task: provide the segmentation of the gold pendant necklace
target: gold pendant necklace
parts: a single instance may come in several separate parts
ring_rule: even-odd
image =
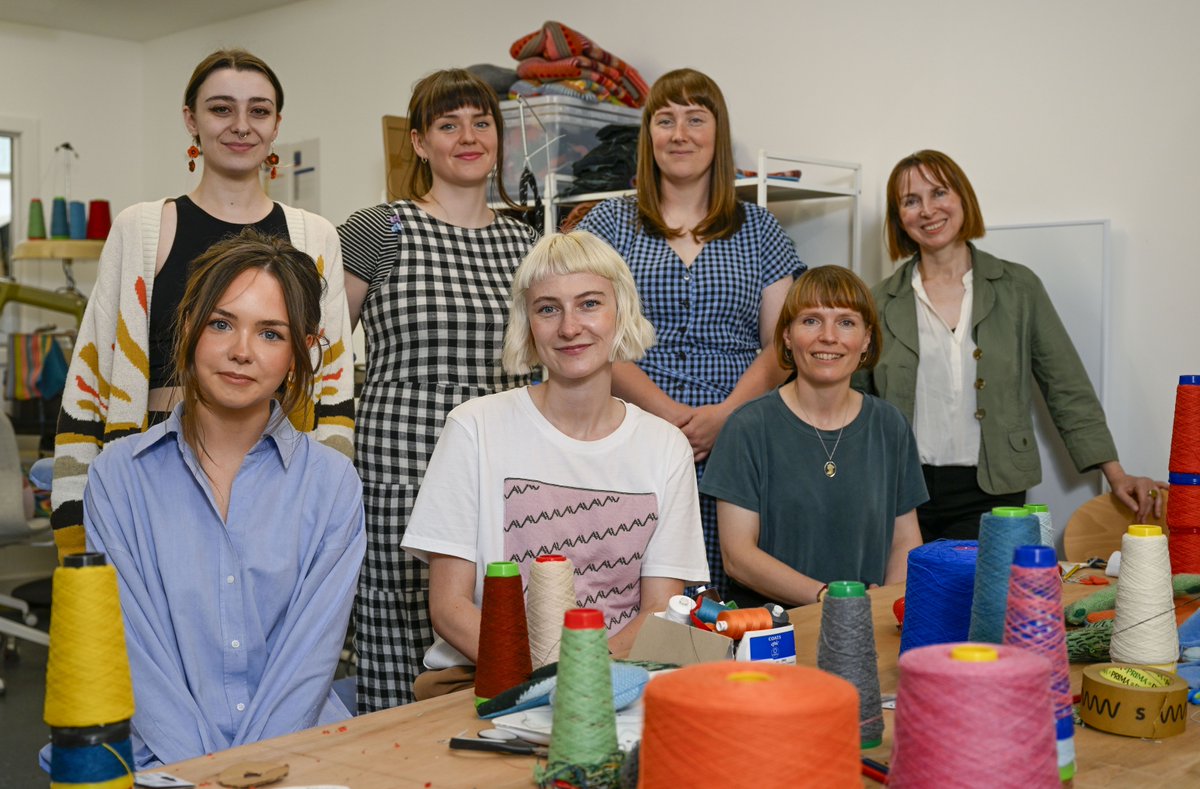
[[[849,407],[849,397],[843,413],[842,424],[840,428],[832,450],[828,450],[820,432],[800,404],[799,387],[797,382],[797,406],[806,421],[812,428],[821,445],[823,452],[827,455],[827,460],[823,465],[823,472],[827,478],[834,478],[837,473],[837,465],[833,459],[839,445],[845,426],[845,420]]]

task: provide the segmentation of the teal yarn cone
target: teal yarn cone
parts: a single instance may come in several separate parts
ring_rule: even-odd
[[[820,628],[817,663],[819,669],[848,680],[858,691],[861,747],[866,750],[881,745],[884,726],[871,605],[863,583],[856,581],[835,581],[830,584],[824,601]]]
[[[71,201],[68,206],[69,226],[69,234],[71,239],[81,240],[86,238],[87,223],[86,220],[86,208],[84,203],[80,201]]]
[[[998,507],[981,516],[979,546],[969,632],[969,641],[999,644],[1003,642],[1012,559],[1017,547],[1040,544],[1041,528],[1038,518],[1023,507]]]
[[[69,232],[66,200],[62,197],[54,197],[52,205],[51,231],[50,236],[53,239],[69,239]]]
[[[575,609],[565,612],[553,708],[553,724],[547,765],[534,768],[534,781],[544,789],[565,784],[577,787],[617,787],[624,756],[618,746],[609,653],[603,613],[595,609]]]

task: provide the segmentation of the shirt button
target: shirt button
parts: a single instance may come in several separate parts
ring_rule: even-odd
[[[974,417],[978,420],[983,420],[986,415],[986,410],[982,408],[978,408],[974,414]]]
[[[689,308],[689,300],[686,298],[684,298],[680,300],[680,305],[685,308]]]
[[[977,378],[974,385],[977,390],[982,390],[986,384],[985,380],[981,378]]]
[[[983,353],[982,349],[976,348],[973,352],[973,359],[978,360],[982,357]]]
[[[245,703],[238,703],[236,706],[237,711],[244,711],[245,707]]]
[[[233,575],[229,575],[226,579],[226,583],[228,584],[232,584],[236,581]]]
[[[683,277],[684,282],[689,282],[691,281],[691,277],[690,273],[685,273]]]
[[[238,640],[233,640],[231,643],[232,648],[236,649],[240,647],[240,641]]]
[[[686,352],[682,351],[678,351],[677,356],[678,360],[683,361],[687,360],[686,359]]]

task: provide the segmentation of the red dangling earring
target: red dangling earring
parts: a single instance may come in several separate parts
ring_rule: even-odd
[[[278,155],[273,150],[268,156],[265,161],[265,163],[271,166],[269,178],[274,181],[277,177],[277,166],[280,160]]]
[[[187,154],[189,158],[188,165],[189,172],[194,172],[196,168],[196,164],[195,159],[201,155],[201,151],[196,145],[192,145],[187,150]]]

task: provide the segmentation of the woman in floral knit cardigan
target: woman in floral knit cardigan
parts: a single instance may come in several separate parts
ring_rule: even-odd
[[[184,93],[183,119],[194,144],[188,149],[190,170],[200,161],[202,175],[195,189],[182,197],[132,205],[119,215],[101,253],[96,282],[81,325],[62,401],[55,451],[52,525],[60,556],[83,550],[82,498],[90,464],[108,441],[143,431],[166,415],[178,400],[171,357],[177,308],[192,260],[216,242],[249,226],[286,239],[313,258],[325,283],[321,320],[323,354],[312,399],[290,415],[294,426],[351,457],[354,412],[351,354],[347,347],[351,332],[344,291],[341,254],[337,233],[325,218],[271,201],[262,184],[263,171],[279,161],[271,150],[281,118],[284,90],[266,62],[243,50],[220,50],[209,55],[195,69]]]

